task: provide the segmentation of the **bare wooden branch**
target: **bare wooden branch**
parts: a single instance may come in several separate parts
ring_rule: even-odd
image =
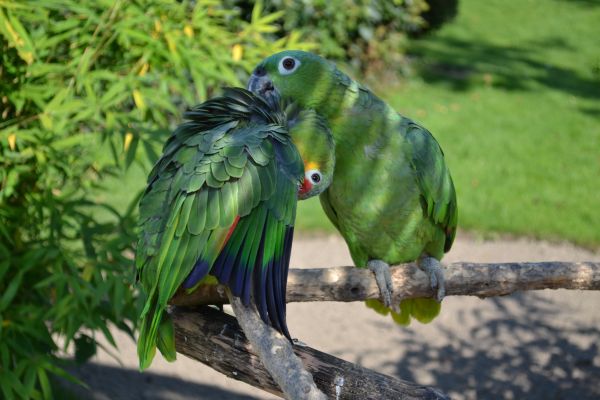
[[[481,297],[500,296],[523,290],[560,289],[600,290],[600,263],[590,262],[548,262],[526,263],[502,263],[484,264],[459,262],[445,266],[446,288],[446,295],[471,295]],[[379,291],[371,271],[352,267],[333,267],[318,269],[292,269],[289,273],[287,295],[287,302],[330,301],[350,302],[379,298]],[[391,267],[392,278],[394,286],[394,301],[398,302],[403,298],[432,297],[434,293],[430,288],[427,276],[412,263]],[[189,295],[180,293],[172,300],[172,304],[179,305],[218,304],[228,303],[224,288],[219,286],[206,286]]]
[[[178,352],[203,363],[231,378],[239,380],[282,397],[281,391],[262,364],[259,357],[255,354],[235,318],[211,307],[201,306],[193,309],[174,307],[171,312],[175,326],[176,347]],[[312,375],[318,387],[329,398],[338,400],[349,399],[417,399],[421,400],[448,399],[445,395],[436,389],[401,380],[372,371],[303,345],[293,345],[295,354],[301,359],[305,367]]]
[[[483,264],[460,262],[445,267],[446,295],[472,295],[482,297],[500,296],[524,290],[559,289],[600,290],[600,263],[586,262],[573,263],[569,262],[508,263]],[[227,375],[282,396],[281,391],[250,349],[245,338],[234,318],[204,306],[198,313],[176,309],[174,316],[178,351],[198,360]],[[294,345],[294,351],[302,360],[307,370],[312,373],[317,386],[329,397],[354,399],[359,398],[444,398],[443,394],[433,389],[398,380],[364,369],[308,347]],[[371,271],[352,267],[334,267],[319,269],[294,269],[289,272],[287,298],[288,302],[325,301],[357,301],[379,298],[379,290]],[[392,267],[391,272],[394,285],[394,301],[399,302],[403,298],[432,297],[433,293],[426,275],[413,264]],[[205,286],[190,295],[178,294],[171,303],[177,305],[220,304],[228,302],[226,291],[223,286]]]
[[[311,374],[306,371],[300,359],[295,355],[291,344],[285,337],[263,322],[253,304],[246,306],[237,298],[228,293],[229,299],[238,322],[251,345],[254,352],[259,355],[260,360],[284,394],[286,398],[296,400],[327,400],[326,396],[317,388]]]

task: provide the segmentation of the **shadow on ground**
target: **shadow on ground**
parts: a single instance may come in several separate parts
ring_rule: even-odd
[[[415,334],[396,344],[405,348],[405,356],[394,366],[399,377],[410,380],[417,380],[413,372],[426,369],[437,386],[457,399],[520,398],[535,399],[600,399],[600,328],[590,328],[590,324],[584,325],[556,320],[557,310],[565,305],[558,304],[539,295],[530,293],[513,295],[509,298],[487,299],[493,304],[495,317],[491,319],[483,315],[476,310],[468,315],[457,314],[458,323],[476,327],[459,333],[442,328],[439,332],[440,340],[447,344],[443,346],[429,344]]]
[[[89,390],[70,383],[62,383],[78,399],[136,400],[138,399],[159,400],[215,399],[232,400],[254,400],[258,398],[233,392],[214,386],[196,383],[173,377],[147,372],[141,373],[135,370],[92,363],[88,363],[70,371],[78,378],[90,385]]]
[[[421,66],[421,73],[426,82],[449,85],[452,90],[467,90],[477,85],[484,84],[502,88],[506,90],[531,90],[536,88],[532,85],[541,85],[578,97],[592,99],[600,99],[600,77],[597,73],[591,74],[594,78],[583,76],[578,72],[552,63],[543,59],[540,49],[551,47],[568,53],[577,51],[561,37],[521,43],[516,46],[502,46],[475,39],[464,40],[456,38],[437,38],[435,43],[425,44],[423,48],[416,48],[414,52],[418,57],[418,62]]]

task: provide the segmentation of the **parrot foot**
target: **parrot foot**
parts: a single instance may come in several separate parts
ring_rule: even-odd
[[[381,260],[370,260],[367,264],[368,269],[374,273],[376,281],[380,291],[381,297],[385,306],[390,307],[392,306],[392,302],[393,286],[390,271],[389,265]]]
[[[436,301],[441,302],[445,296],[445,281],[444,272],[438,259],[428,256],[422,256],[417,262],[417,266],[428,275],[432,289],[436,292]]]

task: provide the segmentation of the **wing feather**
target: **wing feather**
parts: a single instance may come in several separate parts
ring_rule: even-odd
[[[180,287],[193,288],[208,274],[213,274],[247,305],[253,298],[263,320],[290,337],[285,321],[285,290],[297,196],[297,188],[303,174],[303,164],[298,153],[286,136],[284,127],[272,124],[280,118],[270,115],[265,104],[249,105],[252,95],[235,95],[234,104],[219,105],[209,102],[187,114],[193,121],[182,124],[166,143],[162,156],[151,172],[148,185],[140,204],[140,237],[135,260],[145,301],[141,315],[142,319],[138,352],[142,369],[150,365],[158,340],[161,344],[160,349],[172,357],[173,351],[160,336],[159,329],[167,303]],[[253,112],[253,107],[258,107],[260,116],[272,118],[265,123],[251,119],[235,121],[227,119]]]
[[[445,235],[444,252],[449,251],[453,243],[456,232],[458,213],[456,194],[454,186],[449,170],[446,165],[443,152],[441,148],[431,133],[410,120],[407,124],[406,137],[410,144],[410,156],[424,203],[424,209],[429,218],[442,229]]]

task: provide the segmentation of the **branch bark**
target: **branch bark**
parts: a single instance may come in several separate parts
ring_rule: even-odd
[[[231,378],[239,380],[279,396],[284,396],[279,387],[271,377],[251,347],[235,318],[211,307],[201,306],[194,309],[174,307],[171,312],[175,327],[176,348],[178,352],[203,363]],[[421,400],[448,399],[445,395],[436,389],[419,385],[394,378],[372,371],[303,345],[297,344],[293,348],[294,352],[302,361],[307,371],[312,374],[315,382],[320,390],[329,398],[338,400],[349,399],[417,399]]]
[[[446,295],[471,295],[483,298],[487,297],[507,295],[517,291],[529,290],[556,289],[600,290],[600,263],[590,262],[555,262],[482,264],[463,262],[457,262],[444,267],[446,282]],[[287,302],[330,301],[348,302],[379,298],[379,291],[373,273],[366,269],[351,267],[333,267],[318,269],[291,269],[288,277]],[[434,293],[430,287],[427,276],[412,263],[392,267],[391,271],[394,288],[394,303],[404,298],[433,297]],[[192,294],[179,293],[172,299],[171,304],[178,305],[221,304],[229,302],[223,287],[215,285],[202,287]]]
[[[311,374],[306,371],[301,361],[294,354],[291,343],[282,335],[264,323],[259,316],[257,310],[252,304],[246,308],[240,299],[229,294],[228,296],[237,320],[242,329],[254,352],[258,354],[263,364],[287,399],[310,400],[327,400],[326,396],[317,388]]]

